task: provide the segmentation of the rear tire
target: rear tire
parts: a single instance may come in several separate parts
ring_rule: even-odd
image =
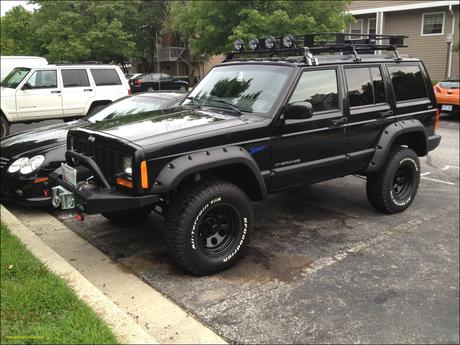
[[[0,129],[1,135],[0,137],[2,138],[8,135],[9,135],[9,124],[5,117],[4,116],[0,116]]]
[[[410,206],[416,195],[420,180],[420,163],[417,155],[411,148],[397,147],[393,147],[388,155],[382,168],[378,171],[367,176],[366,190],[368,199],[371,205],[378,210],[385,213],[395,213],[402,212]]]
[[[172,260],[187,271],[195,275],[205,275],[226,269],[235,263],[241,256],[248,243],[253,221],[253,216],[248,197],[241,189],[230,183],[223,181],[208,181],[191,186],[182,191],[171,205],[166,220],[165,238]]]
[[[115,224],[125,224],[140,223],[144,221],[150,214],[152,210],[151,206],[135,209],[101,214],[111,222]]]

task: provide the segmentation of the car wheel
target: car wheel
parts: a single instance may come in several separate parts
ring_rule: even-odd
[[[173,261],[189,272],[196,275],[204,275],[223,270],[234,264],[241,256],[249,240],[249,235],[252,227],[253,217],[249,199],[241,189],[230,183],[223,181],[208,181],[193,186],[181,192],[173,203],[168,211],[166,222],[165,237],[169,252]]]
[[[181,86],[179,89],[179,90],[184,91],[186,91],[186,87],[185,86]]]
[[[150,214],[152,210],[151,206],[141,208],[123,211],[107,213],[101,214],[111,222],[117,224],[137,224],[145,220]]]
[[[9,135],[9,124],[7,120],[2,116],[0,116],[0,124],[1,138],[5,137],[5,136]]]
[[[368,175],[366,189],[368,199],[371,205],[381,212],[388,213],[395,213],[403,211],[409,207],[415,198],[418,188],[420,180],[420,163],[417,155],[411,148],[395,147],[390,152],[382,168],[376,172]]]

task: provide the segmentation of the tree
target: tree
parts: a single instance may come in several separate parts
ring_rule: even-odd
[[[350,20],[350,16],[345,13],[345,8],[348,2],[343,0],[335,1],[285,1],[281,0],[269,1],[242,1],[225,0],[221,1],[176,1],[171,4],[171,20],[172,28],[177,31],[184,37],[188,37],[191,48],[194,53],[216,54],[231,49],[233,40],[239,37],[246,41],[254,37],[262,37],[270,35],[280,36],[288,33],[300,35],[309,32],[334,31],[341,31]]]
[[[36,31],[47,51],[47,56],[50,61],[64,61],[76,62],[84,60],[95,60],[103,62],[120,61],[124,60],[133,54],[135,45],[133,41],[133,36],[124,29],[123,24],[125,9],[128,5],[124,2],[94,1],[55,1],[35,0],[40,6],[34,15],[37,25]]]
[[[9,10],[0,20],[0,24],[1,28],[0,32],[1,52],[2,55],[37,55],[40,51],[40,45],[35,35],[33,19],[33,15],[22,7],[23,6],[18,5]]]

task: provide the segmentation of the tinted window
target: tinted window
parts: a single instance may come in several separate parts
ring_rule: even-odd
[[[91,72],[95,82],[97,86],[112,85],[120,85],[122,84],[118,74],[115,69],[91,69]]]
[[[62,70],[62,75],[64,87],[77,87],[88,86],[90,85],[87,73],[87,71],[83,69],[79,70],[75,69],[70,69],[72,70]]]
[[[39,71],[35,71],[32,75],[27,82],[30,86],[30,88],[57,88],[57,74],[56,70],[41,70]]]
[[[382,103],[386,102],[385,92],[384,87],[384,85],[382,77],[380,70],[381,69],[377,67],[374,67],[370,68],[373,85],[374,91],[375,103]]]
[[[315,112],[321,111],[325,111],[334,109],[338,109],[338,100],[337,81],[336,70],[318,70],[316,71],[307,71],[303,73],[289,102],[290,103],[302,101],[307,101],[311,103]]]
[[[350,107],[375,104],[385,102],[385,96],[384,87],[380,71],[378,67],[373,67],[369,68],[357,68],[345,69]]]
[[[397,101],[401,101],[413,99],[423,98],[427,97],[427,92],[422,74],[419,66],[395,66],[393,67],[388,67],[395,95]]]

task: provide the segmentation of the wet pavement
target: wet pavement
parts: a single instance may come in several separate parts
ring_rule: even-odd
[[[172,264],[166,252],[162,237],[163,219],[155,214],[140,226],[115,226],[101,216],[88,216],[85,222],[77,223],[72,215],[64,212],[52,211],[54,215],[77,233],[115,260],[124,264],[127,271],[137,275],[229,341],[241,343],[442,343],[459,343],[459,288],[458,283],[459,261],[459,219],[458,120],[451,119],[442,123],[441,133],[446,139],[438,150],[422,160],[423,176],[415,202],[406,212],[391,216],[378,213],[367,203],[364,179],[350,176],[273,195],[266,201],[253,204],[256,218],[250,245],[242,260],[229,270],[209,277],[194,278]]]

